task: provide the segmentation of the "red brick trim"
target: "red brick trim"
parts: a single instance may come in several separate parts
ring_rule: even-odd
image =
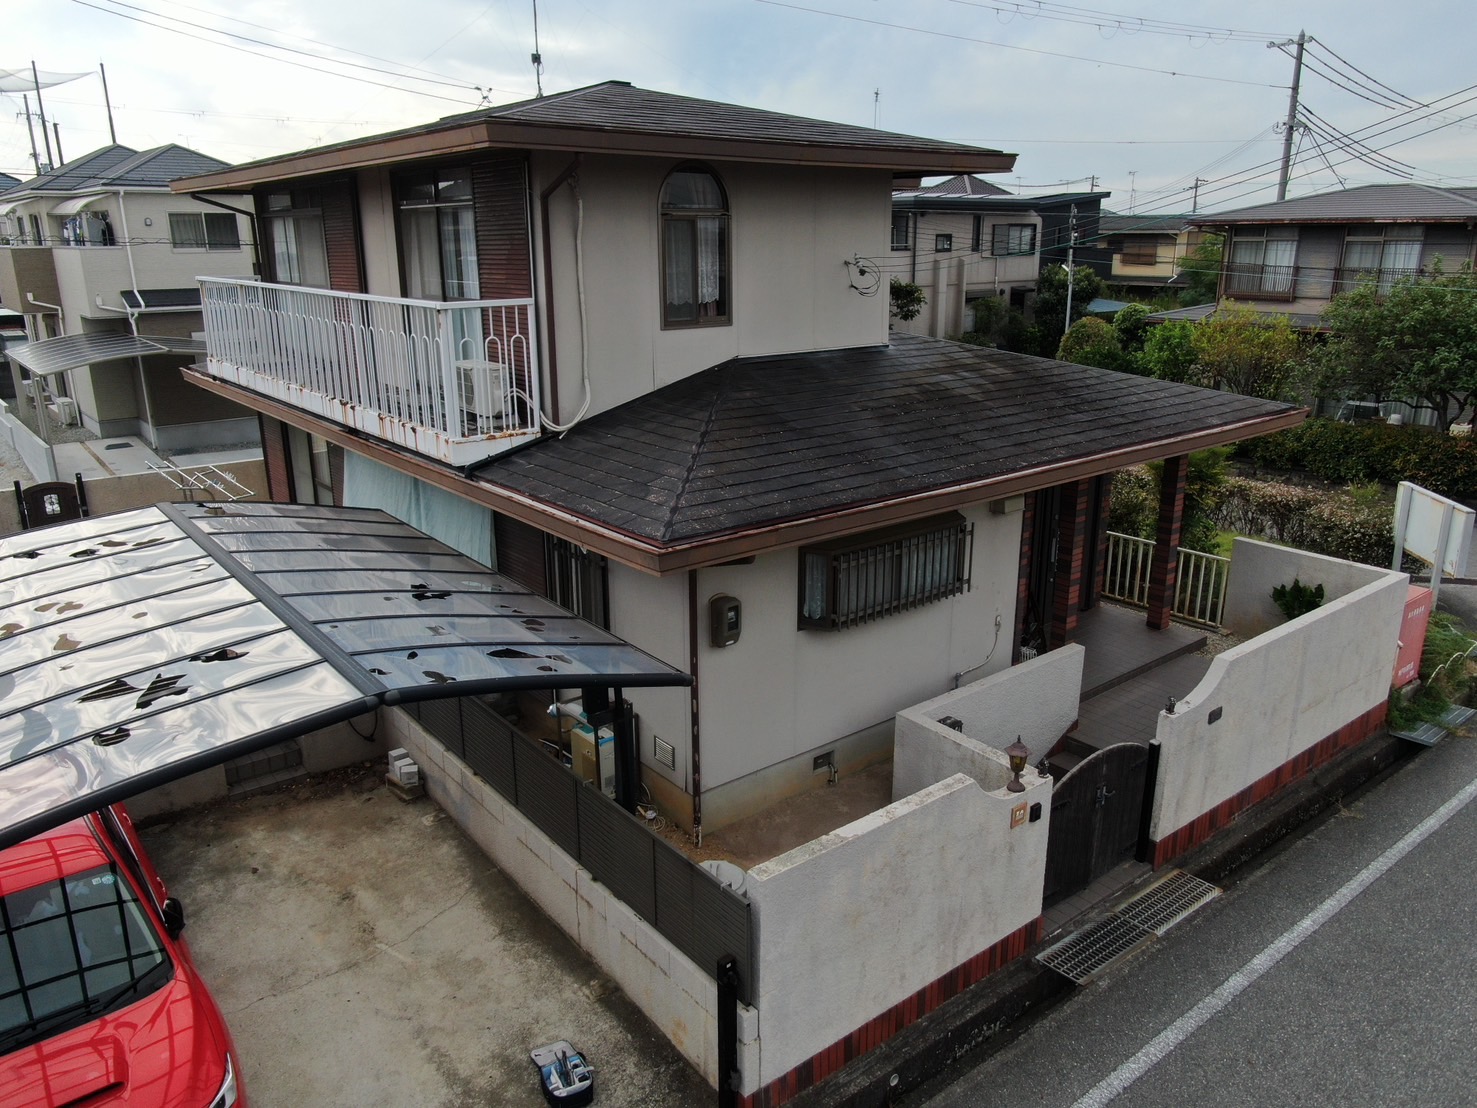
[[[1160,868],[1198,846],[1227,825],[1242,811],[1270,797],[1346,750],[1358,745],[1382,729],[1386,723],[1387,704],[1382,702],[1284,764],[1163,839],[1154,842],[1152,856],[1154,868]]]
[[[1084,480],[1063,484],[1060,499],[1056,575],[1050,626],[1049,646],[1055,648],[1074,640],[1081,610],[1086,549],[1092,537],[1088,535],[1089,482]]]
[[[863,1025],[778,1078],[739,1100],[740,1108],[775,1108],[844,1067],[849,1062],[886,1042],[905,1028],[958,994],[1019,957],[1041,940],[1044,930],[1043,920],[1039,918],[1019,929]]]
[[[1178,550],[1180,545],[1189,459],[1187,454],[1164,459],[1161,479],[1160,502],[1155,545],[1151,561],[1150,582],[1147,601],[1148,613],[1146,623],[1154,630],[1165,630],[1170,624],[1177,583]]]

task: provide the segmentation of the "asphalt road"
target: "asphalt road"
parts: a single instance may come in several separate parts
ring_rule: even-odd
[[[1048,1014],[1001,1051],[932,1096],[908,1102],[938,1108],[990,1105],[1075,1106],[1309,1106],[1470,1105],[1477,1102],[1477,956],[1472,909],[1477,864],[1477,739],[1456,736],[1435,747],[1277,853],[1218,899]]]

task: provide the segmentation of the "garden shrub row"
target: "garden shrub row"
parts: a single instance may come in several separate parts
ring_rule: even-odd
[[[1384,503],[1359,503],[1353,497],[1329,496],[1326,492],[1282,483],[1232,477],[1223,484],[1215,512],[1218,526],[1318,553],[1372,565],[1389,565],[1394,546],[1392,513]]]
[[[1342,423],[1326,419],[1313,419],[1293,428],[1246,442],[1240,446],[1240,456],[1261,467],[1283,470],[1301,470],[1328,481],[1343,483],[1377,481],[1392,485],[1407,479],[1432,491],[1466,503],[1477,502],[1477,443],[1470,437],[1444,435],[1425,428],[1377,423]]]

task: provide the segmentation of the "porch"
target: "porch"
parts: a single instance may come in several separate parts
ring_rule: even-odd
[[[206,341],[205,369],[208,375],[454,467],[479,463],[538,437],[540,429],[539,361],[532,299],[437,302],[365,295],[237,279],[200,278]]]

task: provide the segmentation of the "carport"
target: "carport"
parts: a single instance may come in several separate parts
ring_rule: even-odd
[[[691,677],[385,513],[371,509],[237,502],[229,504],[168,504],[55,526],[0,541],[0,849],[97,807],[386,705],[516,690],[581,688],[592,707],[626,687],[688,685]],[[618,782],[635,775],[633,739],[617,732]]]

